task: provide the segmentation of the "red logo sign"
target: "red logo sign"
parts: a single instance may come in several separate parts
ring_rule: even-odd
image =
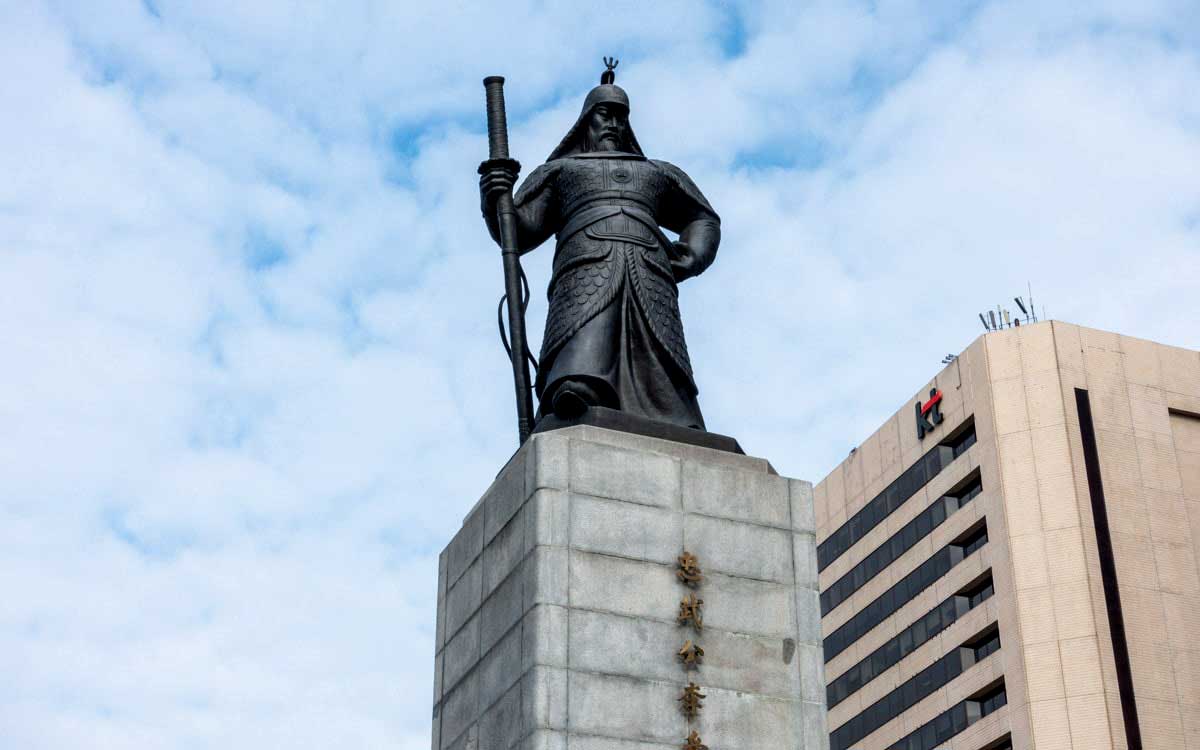
[[[933,431],[934,427],[944,421],[940,409],[940,404],[943,397],[941,391],[935,388],[930,391],[930,399],[925,402],[917,401],[915,405],[917,434],[919,440],[923,440],[926,434]]]

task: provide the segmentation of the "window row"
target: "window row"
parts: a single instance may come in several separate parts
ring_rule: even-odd
[[[947,654],[865,709],[832,732],[830,742],[832,750],[845,750],[946,685],[972,666],[1000,648],[999,633],[994,624],[985,632]]]
[[[824,652],[826,662],[832,659],[947,573],[956,565],[987,543],[987,532],[986,523],[981,523],[958,541],[945,546],[888,590],[874,600],[824,640]]]
[[[934,447],[913,465],[907,469],[893,482],[818,546],[818,569],[823,570],[899,507],[973,444],[976,439],[974,423],[972,419],[952,437]]]
[[[910,549],[978,495],[982,490],[981,480],[977,472],[961,487],[941,497],[898,531],[819,595],[822,617],[847,599],[889,565]]]
[[[905,657],[992,596],[994,592],[990,571],[986,578],[944,601],[921,618],[835,679],[827,686],[827,705],[831,708],[899,662]]]
[[[953,737],[984,717],[1006,704],[1006,694],[1003,682],[981,696],[961,702],[889,747],[886,750],[936,750]],[[1012,746],[1010,741],[994,748],[994,750],[1011,750]]]

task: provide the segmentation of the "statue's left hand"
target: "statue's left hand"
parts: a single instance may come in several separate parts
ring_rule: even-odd
[[[672,270],[677,283],[698,275],[703,269],[697,256],[690,246],[682,242],[674,242],[671,263]]]
[[[493,159],[482,163],[480,167],[480,186],[481,206],[484,214],[494,214],[497,200],[501,194],[512,191],[518,172],[509,165],[496,164]]]

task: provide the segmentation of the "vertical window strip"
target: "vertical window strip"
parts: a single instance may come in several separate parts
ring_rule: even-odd
[[[838,606],[920,541],[930,534],[956,512],[972,501],[982,490],[981,480],[977,470],[973,477],[962,487],[939,498],[820,594],[821,615],[825,615]]]
[[[827,705],[832,708],[877,677],[991,597],[994,591],[990,570],[987,577],[982,581],[945,600],[903,631],[856,664],[830,683],[827,689]]]
[[[831,750],[845,750],[946,685],[968,669],[1000,648],[1000,637],[993,622],[985,631],[944,656],[871,705],[839,727],[831,733]]]
[[[953,461],[975,443],[976,437],[973,417],[967,420],[964,427],[959,428],[953,437],[935,446],[913,465],[906,470],[882,492],[866,504],[863,508],[818,546],[818,570],[823,570],[922,488]]]
[[[1006,705],[1006,691],[1002,681],[999,686],[974,699],[969,699],[961,702],[887,748],[886,750],[936,750],[956,735],[986,716]],[[1001,745],[994,750],[1011,749],[1011,744]]]
[[[964,539],[944,547],[889,589],[878,597],[825,639],[823,648],[826,662],[832,659],[947,573],[955,566],[987,543],[987,530],[985,522]]]

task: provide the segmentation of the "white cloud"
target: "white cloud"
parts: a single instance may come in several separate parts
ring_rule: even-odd
[[[494,332],[500,261],[479,220],[474,168],[484,154],[481,77],[507,75],[514,154],[531,170],[572,123],[605,54],[617,54],[642,144],[688,170],[722,214],[725,240],[716,266],[684,287],[682,305],[708,422],[791,475],[818,478],[976,331],[975,312],[1033,286],[1055,317],[1194,347],[1200,196],[1191,166],[1200,162],[1200,28],[1194,3],[1111,2],[1083,7],[1038,3],[766,3],[740,8],[689,3],[514,4],[448,10],[445,4],[190,5],[156,2],[13,7],[0,12],[0,60],[11,73],[0,84],[0,312],[4,313],[0,517],[0,671],[0,724],[11,747],[427,747],[436,554],[513,448],[511,381]],[[550,247],[526,259],[535,292],[529,330],[540,340]]]

